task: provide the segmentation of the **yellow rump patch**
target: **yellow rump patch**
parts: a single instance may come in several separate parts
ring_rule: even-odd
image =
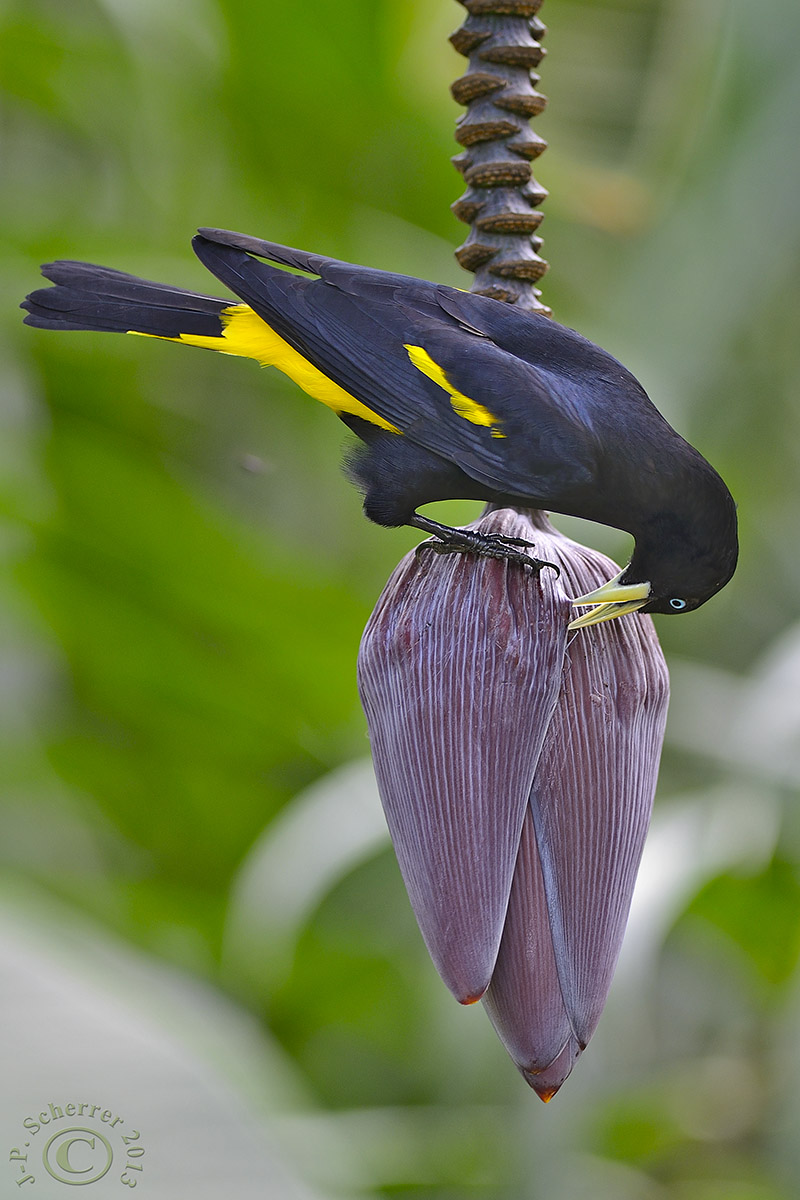
[[[423,347],[404,344],[412,364],[435,383],[449,393],[452,407],[457,415],[474,424],[491,428],[491,436],[501,438],[507,436],[498,429],[499,419],[483,405],[453,388],[443,370],[431,357]]]
[[[240,304],[228,307],[220,313],[222,328],[221,336],[207,336],[184,334],[174,337],[163,337],[134,330],[126,331],[137,336],[153,337],[212,350],[225,354],[255,359],[263,366],[274,366],[290,378],[308,394],[337,413],[351,414],[394,433],[401,433],[396,427],[385,420],[326,376],[275,332],[247,305]]]

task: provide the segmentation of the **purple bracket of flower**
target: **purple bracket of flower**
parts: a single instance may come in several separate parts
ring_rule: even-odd
[[[414,912],[436,968],[461,1004],[482,999],[494,1027],[524,1077],[545,1101],[558,1090],[594,1031],[605,1003],[621,944],[653,803],[668,700],[668,673],[650,617],[635,614],[568,634],[572,597],[593,589],[615,572],[610,560],[556,532],[544,514],[501,509],[488,512],[473,527],[483,532],[530,540],[536,557],[557,565],[561,571],[530,572],[516,564],[461,554],[410,553],[393,572],[365,629],[359,655],[359,684],[385,816]]]

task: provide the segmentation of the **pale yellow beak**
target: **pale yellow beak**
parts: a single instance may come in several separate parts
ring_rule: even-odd
[[[619,574],[595,590],[572,601],[572,605],[581,606],[596,605],[590,611],[576,618],[567,626],[571,630],[583,628],[633,612],[643,607],[649,598],[651,589],[649,582],[630,584],[620,584],[619,580],[623,572]]]

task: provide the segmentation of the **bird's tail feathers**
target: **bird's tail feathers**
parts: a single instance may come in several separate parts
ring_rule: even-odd
[[[85,330],[136,333],[182,340],[184,336],[220,339],[223,333],[222,315],[234,302],[207,296],[146,280],[113,269],[86,263],[64,260],[42,266],[42,273],[54,286],[38,289],[25,298],[21,306],[27,312],[25,323],[38,328],[62,330]]]

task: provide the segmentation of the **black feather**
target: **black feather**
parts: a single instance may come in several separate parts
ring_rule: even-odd
[[[231,302],[149,281],[112,269],[85,263],[62,260],[42,266],[42,274],[56,285],[32,292],[20,306],[28,312],[24,323],[38,328],[122,332],[135,331],[165,337],[176,337],[183,333],[215,337],[220,336],[222,329],[219,315]]]

